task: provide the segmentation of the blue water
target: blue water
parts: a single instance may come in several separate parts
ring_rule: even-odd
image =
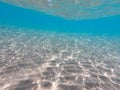
[[[36,29],[41,29],[54,31],[67,32],[77,32],[94,33],[107,33],[116,34],[120,34],[120,15],[113,16],[111,17],[95,19],[83,20],[66,20],[62,18],[49,15],[36,11],[22,8],[14,6],[0,2],[0,24],[7,25],[12,25],[24,27]]]
[[[120,90],[120,15],[113,16],[109,17],[95,19],[77,20],[68,20],[55,16],[45,14],[41,12],[14,6],[0,2],[0,90],[49,90],[107,90]]]

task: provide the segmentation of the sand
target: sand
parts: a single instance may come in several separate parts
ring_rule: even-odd
[[[59,33],[41,30],[31,30],[22,28],[6,26],[1,26],[0,29],[0,90],[119,90],[120,88],[120,40],[119,42],[120,37],[116,36],[103,35],[99,35],[80,33]]]

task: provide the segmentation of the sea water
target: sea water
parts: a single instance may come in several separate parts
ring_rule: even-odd
[[[10,5],[2,2],[0,2],[0,90],[119,90],[120,88],[120,24],[120,15],[98,18],[85,19],[72,20],[74,19],[66,19],[62,17],[49,15],[42,12],[19,7]]]

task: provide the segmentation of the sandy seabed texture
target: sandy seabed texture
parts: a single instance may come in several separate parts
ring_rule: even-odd
[[[100,35],[76,33],[59,33],[41,30],[31,30],[22,28],[6,26],[0,26],[0,90],[120,90],[120,37],[118,36]]]

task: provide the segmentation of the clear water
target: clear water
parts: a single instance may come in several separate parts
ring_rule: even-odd
[[[4,0],[0,0],[0,59],[0,90],[119,90],[120,88],[120,24],[119,26],[120,20],[120,15],[118,14],[113,16],[103,17],[93,18],[89,18],[80,19],[76,20],[68,18],[63,18],[60,14],[60,16],[46,14],[42,12],[29,9],[22,8],[10,5],[2,2]],[[117,6],[118,8],[120,4],[118,2]]]

